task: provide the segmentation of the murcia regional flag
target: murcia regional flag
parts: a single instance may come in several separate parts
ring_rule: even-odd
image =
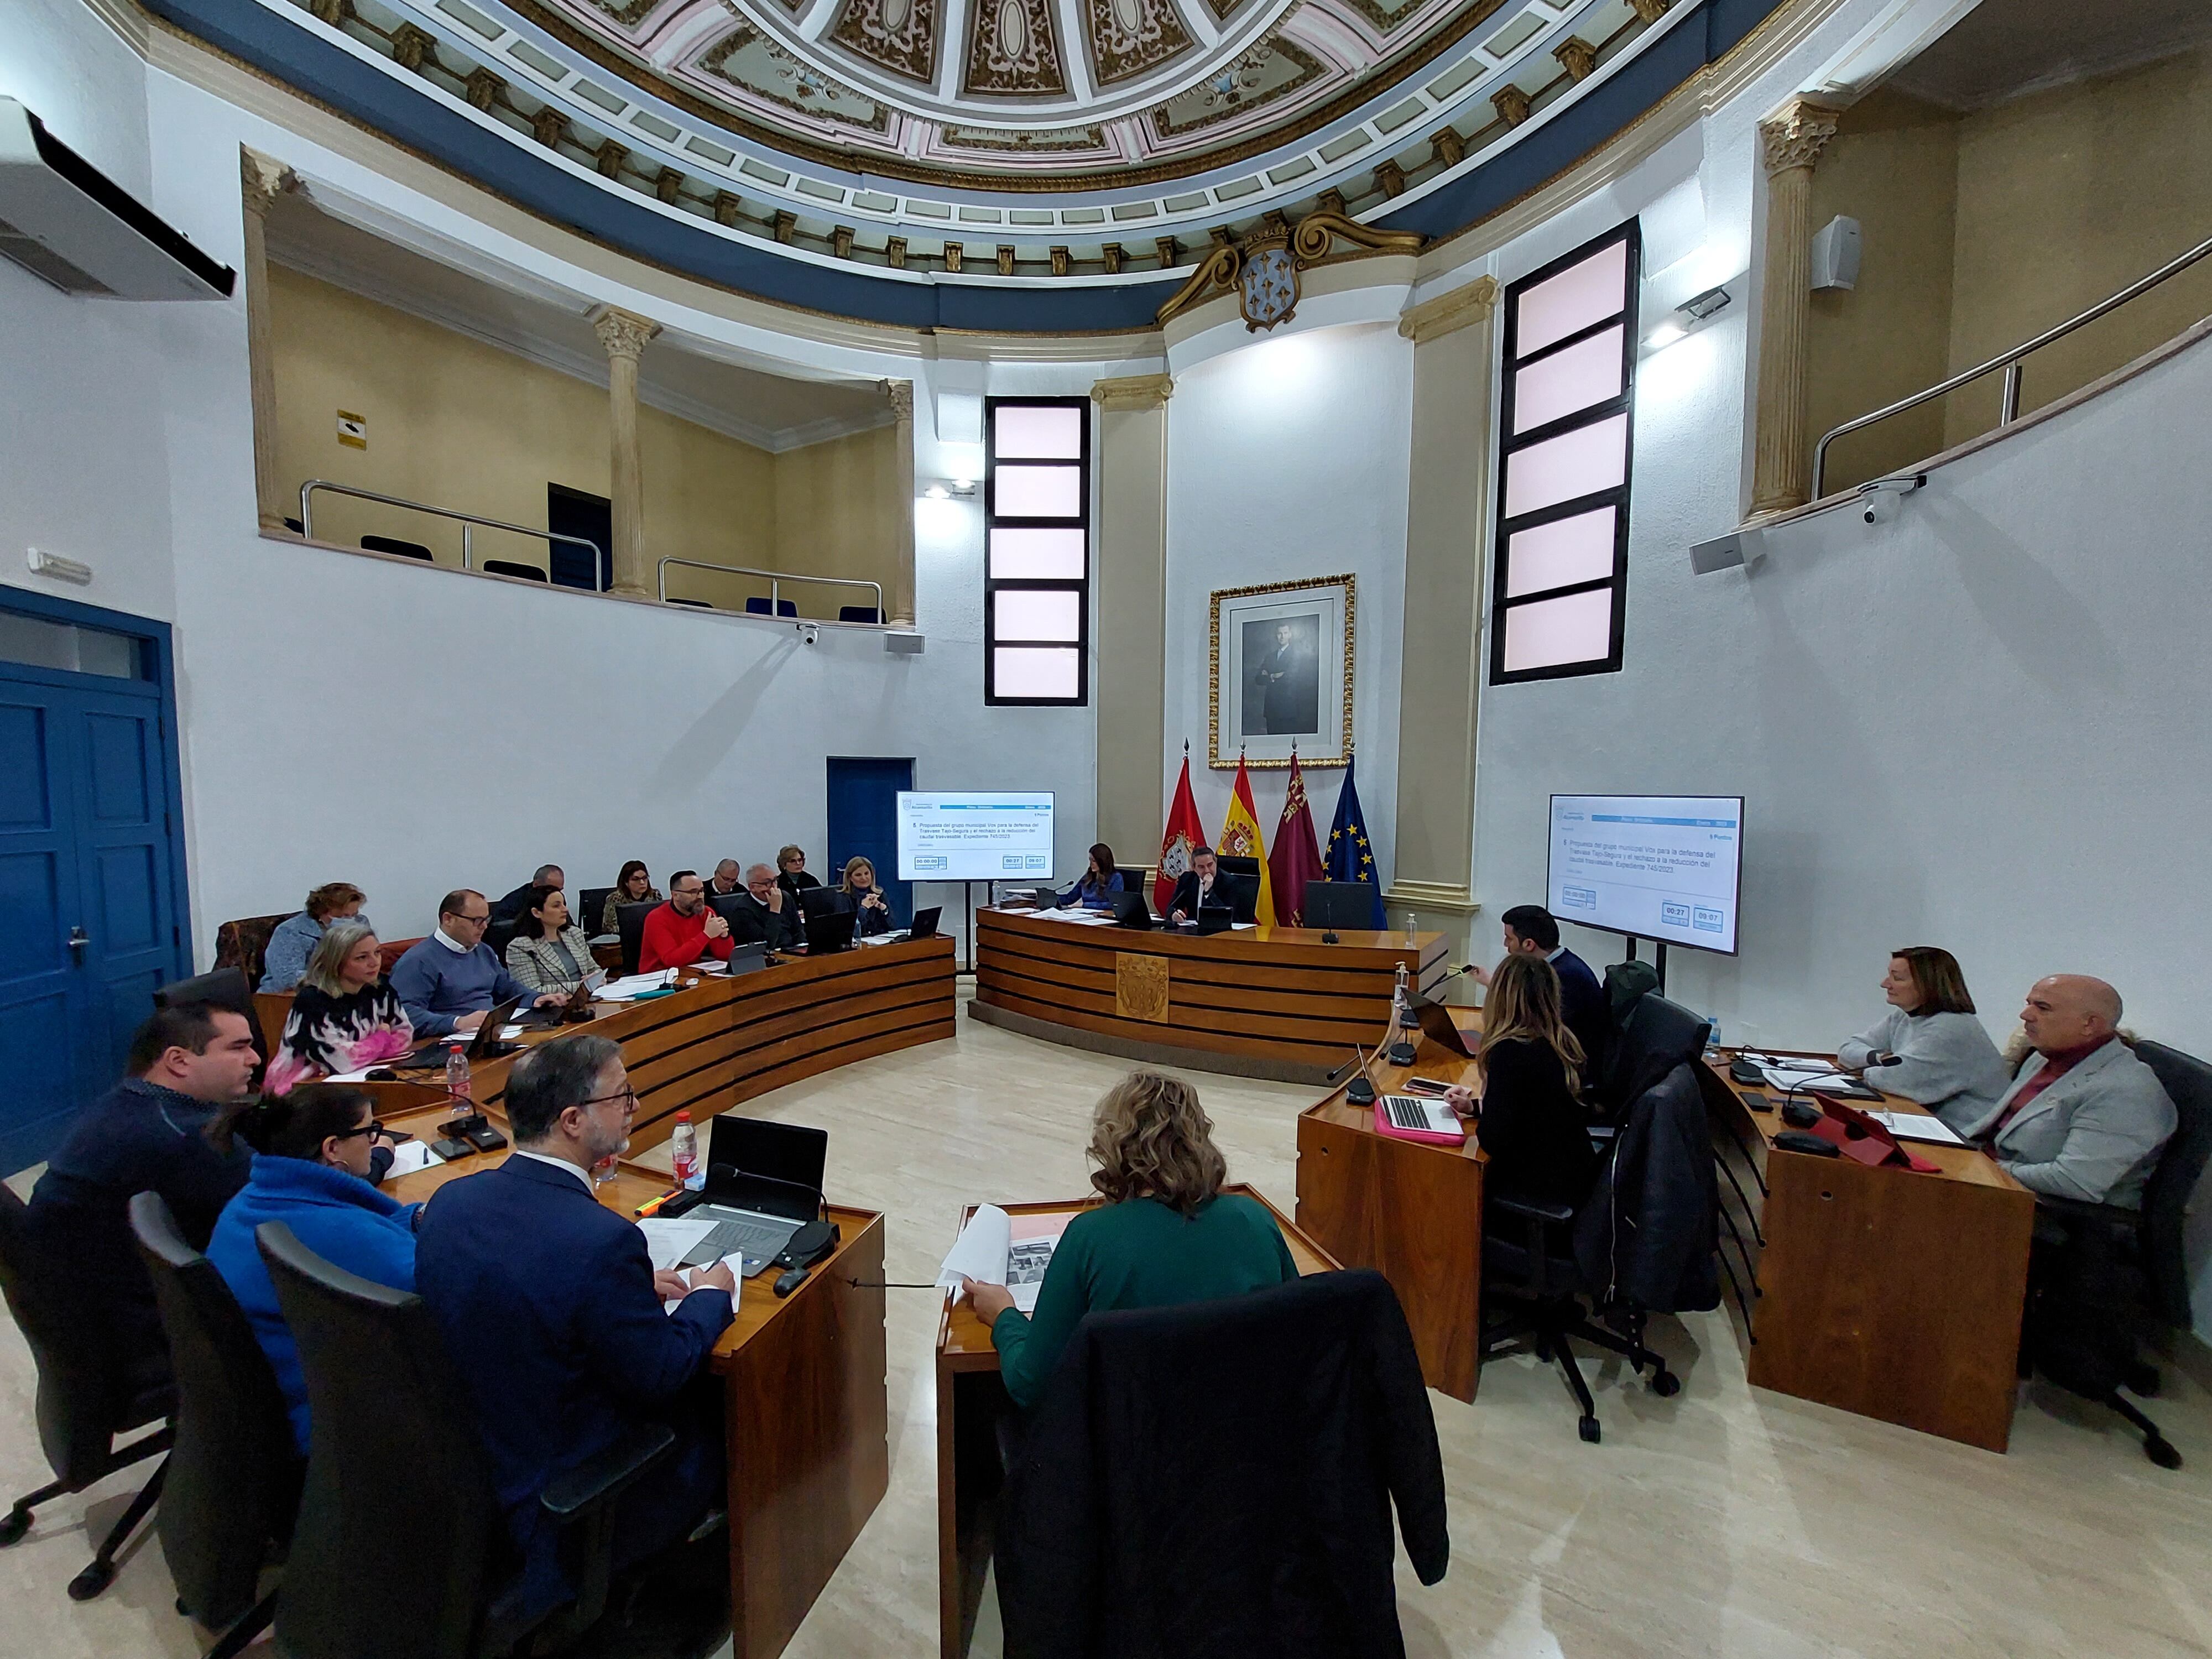
[[[1243,757],[1240,754],[1231,799],[1216,848],[1218,854],[1257,860],[1259,870],[1259,896],[1255,912],[1258,922],[1273,927],[1276,921],[1268,866]]]

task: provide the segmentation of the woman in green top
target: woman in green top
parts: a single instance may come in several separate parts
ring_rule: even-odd
[[[1088,1156],[1098,1164],[1091,1182],[1108,1201],[1073,1218],[1051,1257],[1032,1317],[1018,1312],[1006,1286],[963,1281],[978,1316],[990,1324],[1005,1386],[1017,1404],[1026,1409],[1041,1395],[1066,1340],[1086,1313],[1185,1304],[1233,1296],[1291,1280],[1298,1273],[1272,1214],[1251,1197],[1222,1194],[1227,1170],[1194,1089],[1177,1079],[1139,1071],[1125,1078],[1098,1103]]]

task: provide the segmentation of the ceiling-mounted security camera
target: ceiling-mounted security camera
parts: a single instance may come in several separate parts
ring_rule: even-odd
[[[1860,486],[1857,492],[1862,506],[1863,521],[1870,525],[1894,519],[1902,498],[1926,484],[1926,474],[1920,473],[1875,479]]]
[[[811,623],[799,625],[799,630],[805,643],[809,646],[817,644],[818,637],[818,626]]]

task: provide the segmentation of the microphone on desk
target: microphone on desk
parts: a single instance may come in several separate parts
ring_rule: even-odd
[[[1367,1060],[1363,1050],[1355,1043],[1354,1059],[1329,1073],[1328,1080],[1333,1085],[1349,1073],[1357,1072],[1346,1091],[1346,1103],[1357,1106],[1371,1106],[1376,1099],[1376,1091],[1367,1074]]]

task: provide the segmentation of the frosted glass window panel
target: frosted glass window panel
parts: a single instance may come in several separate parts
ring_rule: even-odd
[[[1614,592],[1610,587],[1519,605],[1505,611],[1504,669],[1507,674],[1606,659],[1610,654]]]
[[[994,637],[1005,640],[1080,641],[1081,635],[1081,594],[1074,590],[999,590],[994,595]]]
[[[990,575],[996,580],[1082,580],[1087,576],[1087,536],[1083,528],[1013,527],[990,530]]]
[[[1081,455],[1084,410],[1067,406],[1001,405],[994,410],[994,453],[997,459],[1027,459],[1079,460]]]
[[[1508,457],[1504,516],[1510,519],[1569,500],[1620,486],[1626,477],[1627,415],[1624,412],[1514,452]]]
[[[1618,507],[1608,507],[1515,532],[1508,538],[1505,597],[1511,598],[1612,577],[1615,567]]]
[[[1000,699],[1016,698],[1075,700],[1079,694],[1079,650],[1064,647],[997,647],[994,653],[994,696]]]
[[[1514,433],[1526,432],[1621,394],[1623,388],[1625,328],[1616,325],[1519,371],[1514,381]]]
[[[1083,515],[1082,470],[1075,465],[1000,465],[996,468],[994,479],[995,489],[994,515],[1003,518],[1079,519]]]
[[[1608,246],[1579,264],[1523,292],[1518,299],[1516,354],[1517,360],[1626,309],[1628,244],[1621,240]]]

